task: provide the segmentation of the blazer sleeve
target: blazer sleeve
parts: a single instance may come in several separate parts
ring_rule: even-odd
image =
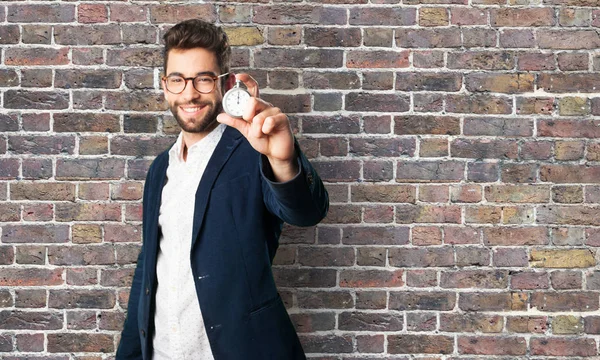
[[[117,351],[115,360],[142,360],[142,351],[138,325],[138,309],[139,299],[142,288],[143,265],[144,253],[144,248],[142,245],[142,249],[138,257],[136,270],[135,270],[131,289],[128,304],[127,315]]]
[[[295,146],[299,168],[298,174],[291,180],[284,182],[277,182],[273,181],[274,177],[268,159],[263,155],[260,156],[260,166],[262,178],[262,185],[264,202],[268,210],[286,223],[297,226],[310,226],[315,225],[321,221],[327,214],[329,203],[328,194],[319,176],[306,157],[302,152],[297,141],[295,139]]]
[[[140,336],[140,330],[138,324],[138,312],[140,296],[142,295],[143,272],[146,246],[143,244],[140,253],[138,257],[131,288],[128,303],[127,314],[119,345],[117,351],[115,360],[142,360],[142,346]],[[148,212],[146,208],[148,201],[148,195],[152,187],[151,180],[154,167],[154,162],[150,167],[148,171],[144,188],[143,201],[143,230],[148,221],[147,216]],[[142,236],[145,242],[145,231]]]

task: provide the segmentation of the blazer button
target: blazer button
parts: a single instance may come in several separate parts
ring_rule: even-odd
[[[142,337],[145,337],[146,335],[145,330],[141,330]]]
[[[150,292],[148,287],[146,287],[145,292],[146,295],[149,295],[149,291]]]

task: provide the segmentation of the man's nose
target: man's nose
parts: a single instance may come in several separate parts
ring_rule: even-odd
[[[180,95],[184,99],[188,101],[190,100],[199,98],[202,94],[195,89],[193,85],[193,80],[191,79],[186,79],[186,85],[183,91]]]

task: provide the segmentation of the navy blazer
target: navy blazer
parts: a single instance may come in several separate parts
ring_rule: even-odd
[[[299,340],[276,288],[271,269],[271,264],[277,248],[283,222],[300,226],[314,226],[326,215],[329,203],[327,193],[320,179],[296,143],[300,172],[294,179],[284,183],[274,183],[267,160],[250,146],[247,140],[235,128],[227,127],[208,164],[195,195],[195,205],[190,260],[198,298],[208,337],[215,360],[285,360],[306,359]],[[148,171],[143,196],[143,244],[134,275],[128,306],[128,311],[116,356],[116,360],[151,359],[155,293],[157,285],[156,268],[160,232],[158,221],[162,190],[165,182],[169,156],[167,150],[155,159]]]

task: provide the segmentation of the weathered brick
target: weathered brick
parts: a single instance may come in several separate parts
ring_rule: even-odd
[[[480,236],[480,230],[476,228],[462,227],[444,227],[444,244],[478,244]]]
[[[38,4],[28,4],[26,5],[10,5],[7,9],[7,18],[8,22],[29,23],[39,22],[43,18],[45,22],[56,23],[75,22],[75,5],[57,4],[46,5]]]
[[[339,336],[337,335],[305,335],[299,337],[303,348],[308,353],[351,353],[353,350],[353,338],[348,335]]]
[[[501,178],[503,182],[508,183],[533,183],[536,181],[537,173],[537,164],[503,164],[501,171]]]
[[[489,250],[485,248],[475,247],[460,247],[455,249],[456,255],[456,265],[461,267],[468,266],[490,266],[490,254]]]
[[[351,198],[352,202],[382,202],[405,203],[415,203],[416,189],[414,186],[404,185],[353,185],[351,188]]]
[[[471,206],[466,208],[465,215],[465,222],[469,224],[496,224],[501,222],[502,208],[498,206],[491,206],[481,205],[479,206]]]
[[[118,88],[121,84],[121,72],[117,70],[84,70],[80,69],[76,70],[60,70],[56,70],[55,79],[55,86],[61,88],[106,88],[111,89]]]
[[[356,89],[360,88],[360,79],[356,73],[352,72],[320,72],[308,71],[302,75],[304,84],[307,88],[314,89]]]
[[[39,88],[52,86],[52,79],[53,75],[51,69],[23,69],[21,72],[21,85],[24,87],[35,87]]]
[[[59,132],[116,132],[120,131],[120,120],[118,115],[110,114],[75,113],[62,113],[58,114],[54,114],[54,131]]]
[[[509,272],[505,270],[462,270],[460,271],[445,271],[441,273],[440,284],[441,288],[492,288],[499,289],[508,287]]]
[[[430,139],[420,139],[419,154],[422,157],[441,157],[448,156],[448,140],[446,139],[428,138]]]
[[[534,267],[557,268],[581,268],[592,267],[596,265],[596,261],[593,252],[587,249],[543,250],[532,249],[530,255],[530,265]]]
[[[515,62],[515,57],[513,53],[509,52],[485,51],[468,51],[464,52],[448,53],[448,68],[457,69],[490,70],[508,70],[513,69]]]
[[[497,163],[491,163],[476,162],[472,163],[469,163],[467,167],[467,176],[468,180],[476,182],[491,182],[496,181],[499,177],[499,167]]]
[[[476,95],[471,95],[467,96],[461,95],[450,95],[446,96],[446,111],[453,113],[487,114],[510,114],[512,111],[512,100],[502,96],[498,96],[480,94]]]
[[[377,226],[369,227],[359,226],[361,227],[352,226],[343,228],[343,232],[342,243],[348,245],[404,245],[409,243],[409,227],[381,227]]]
[[[332,291],[306,291],[300,290],[297,295],[298,306],[301,308],[320,309],[324,308],[333,309],[342,309],[351,308],[354,306],[354,302],[353,298],[349,292],[336,290]]]
[[[69,106],[69,94],[64,92],[50,91],[35,91],[13,90],[7,90],[4,94],[4,107],[12,109],[26,109],[49,110],[54,110],[67,109]]]
[[[583,333],[584,329],[583,318],[577,316],[569,315],[558,315],[553,318],[551,326],[553,334],[560,334],[564,335],[573,334],[578,334]]]
[[[168,148],[173,144],[174,139],[169,137],[161,137],[139,136],[135,137],[127,136],[116,136],[111,138],[110,145],[111,153],[115,155],[127,155],[139,157],[150,156],[156,156]]]
[[[400,91],[439,91],[454,92],[459,91],[462,85],[462,75],[454,72],[437,72],[433,73],[427,72],[404,72],[396,74],[396,89]]]
[[[387,351],[391,354],[410,354],[414,353],[425,354],[451,354],[454,350],[454,341],[453,337],[437,335],[410,335],[389,335]]]
[[[534,71],[553,70],[557,67],[555,62],[555,58],[553,54],[541,53],[522,53],[517,56],[518,60],[517,69],[523,71]],[[539,77],[538,82],[539,84]]]
[[[459,353],[464,354],[489,355],[525,355],[527,352],[527,348],[526,339],[522,337],[510,337],[488,336],[459,336],[457,344]]]
[[[490,12],[492,26],[501,27],[527,27],[550,26],[555,25],[556,21],[553,8],[505,8],[503,9],[492,9]]]
[[[437,276],[437,270],[432,270],[426,269],[428,270],[411,270],[407,271],[406,284],[410,287],[422,288],[425,287],[434,287],[438,285]]]
[[[503,29],[499,34],[499,42],[502,47],[507,48],[526,48],[528,49],[535,48],[536,43],[535,40],[534,31],[531,29],[512,29]],[[521,60],[520,54],[517,59]],[[552,61],[549,57],[547,61]]]
[[[403,50],[405,51],[371,50],[364,51],[362,50],[355,50],[347,52],[346,66],[349,68],[405,68],[409,66],[409,51]]]
[[[459,296],[459,308],[465,311],[512,311],[527,310],[528,295],[526,293],[512,292],[513,293],[505,292],[471,292],[469,293],[461,293]]]
[[[461,33],[459,29],[406,29],[398,28],[395,33],[396,45],[406,48],[457,48],[461,46]]]
[[[355,258],[354,249],[347,247],[342,248],[338,247],[324,247],[320,246],[318,247],[300,247],[298,250],[298,261],[299,265],[316,267],[323,266],[352,266],[355,262]]]
[[[361,247],[357,249],[356,264],[360,266],[385,266],[386,264],[387,253],[386,248],[380,247]]]
[[[286,67],[309,68],[335,68],[342,67],[343,61],[342,50],[318,49],[292,49],[266,48],[258,50],[254,53],[255,62],[256,66],[270,68],[276,68],[281,66],[281,64],[286,64]]]
[[[400,205],[396,206],[396,220],[400,223],[461,223],[461,209],[457,206],[444,206],[422,205],[410,205]]]
[[[56,204],[56,221],[121,221],[121,205],[114,203],[75,203],[71,204],[67,203]]]
[[[0,44],[18,44],[20,35],[20,30],[18,25],[2,25],[0,28]],[[26,42],[27,37],[25,34],[27,27],[24,27],[24,42]]]
[[[95,25],[92,27],[77,25],[79,26],[64,26],[62,25],[54,26],[54,38],[56,43],[63,45],[117,45],[121,43],[121,38],[120,27],[116,24],[111,24],[107,25]]]
[[[556,356],[593,356],[597,354],[596,347],[596,343],[594,339],[582,338],[565,338],[553,337],[551,338],[548,337],[544,338],[532,338],[530,343],[531,355]]]
[[[315,161],[313,164],[320,176],[324,181],[337,182],[345,182],[354,181],[360,177],[360,162],[353,160],[347,160],[343,161],[335,160],[329,160],[325,161]]]
[[[338,317],[338,327],[340,330],[351,331],[401,331],[403,328],[404,319],[401,314],[383,313],[373,313],[351,312],[341,312]]]
[[[46,246],[32,246],[22,245],[17,248],[15,256],[16,256],[16,264],[27,264],[44,265],[46,256]]]
[[[98,283],[97,274],[97,268],[68,268],[66,276],[66,281],[68,285],[81,286],[94,285]]]
[[[365,46],[386,47],[391,47],[393,42],[393,29],[388,28],[384,28],[366,27],[363,32],[363,43]]]
[[[419,25],[424,27],[441,26],[445,26],[449,24],[449,16],[447,8],[433,7],[422,7],[419,12]]]
[[[55,246],[48,249],[48,260],[50,264],[55,265],[110,265],[115,263],[113,246],[88,246],[66,247]]]
[[[465,75],[465,85],[468,90],[474,92],[484,92],[507,93],[511,94],[516,93],[533,92],[534,84],[535,77],[531,74],[505,74],[483,73],[472,73]]]
[[[600,46],[600,35],[593,30],[539,30],[537,33],[538,44],[540,48],[545,49],[577,50],[588,49],[594,49]]]
[[[0,328],[6,330],[54,330],[61,329],[63,325],[62,321],[63,317],[61,313],[55,312],[24,311],[14,310],[4,310],[0,312]]]
[[[545,185],[492,185],[485,187],[485,197],[488,201],[493,202],[529,203],[547,203],[550,199],[550,187]]]
[[[44,333],[38,334],[16,334],[16,347],[18,351],[27,352],[40,352],[44,351]]]
[[[67,309],[109,309],[114,307],[115,303],[115,295],[113,291],[109,290],[94,290],[87,289],[83,290],[50,290],[48,301],[48,308]]]
[[[56,178],[62,180],[78,180],[101,179],[119,179],[124,176],[125,161],[120,159],[108,158],[103,159],[58,159],[56,163]]]
[[[548,311],[552,312],[561,311],[593,311],[598,309],[598,298],[597,293],[587,292],[568,292],[564,293],[556,292],[533,292],[531,296],[531,307],[536,308],[541,311]]]
[[[58,269],[30,268],[4,268],[0,280],[0,286],[51,286],[62,285],[64,282],[62,278],[63,269],[58,268]]]
[[[45,203],[36,203],[32,204],[23,204],[23,220],[28,221],[51,221],[54,217],[54,209],[53,204]]]
[[[582,289],[582,276],[580,271],[565,270],[563,271],[553,271],[550,275],[550,279],[552,287],[557,290],[568,289]]]
[[[109,49],[107,52],[107,59],[106,61],[108,65],[119,66],[138,66],[157,67],[163,65],[163,59],[161,53],[157,47],[140,47],[139,48]]]
[[[361,25],[376,26],[380,25],[391,26],[405,26],[416,25],[416,9],[407,7],[390,7],[383,8],[371,7],[373,8],[366,7],[362,8],[354,8],[350,9],[350,16],[349,21],[350,25]]]
[[[574,225],[599,225],[600,223],[598,219],[598,209],[594,208],[579,206],[562,206],[544,205],[537,209],[537,220],[539,224],[557,224],[561,225],[565,224]]]
[[[446,182],[459,181],[463,179],[465,163],[456,161],[403,161],[397,163],[397,173],[396,182]]]
[[[47,336],[47,347],[49,352],[91,352],[108,353],[114,351],[114,339],[112,335],[95,333],[88,334],[84,333],[54,333]]]
[[[401,287],[404,283],[402,279],[403,270],[388,271],[384,270],[342,270],[340,273],[340,277],[339,286],[342,287],[364,288],[379,287]]]
[[[450,8],[451,18],[451,25],[487,25],[487,10],[484,8],[453,7],[452,7]]]
[[[440,330],[451,332],[466,332],[470,333],[474,332],[489,333],[501,333],[504,324],[502,316],[497,315],[493,315],[470,313],[442,313],[440,316]]]
[[[531,290],[545,289],[549,288],[549,283],[548,274],[544,272],[538,272],[525,271],[521,272],[516,272],[511,274],[510,285],[512,289]]]
[[[15,306],[22,308],[41,308],[46,306],[46,291],[42,289],[33,289],[29,290],[15,290]]]
[[[548,328],[548,318],[541,316],[507,316],[507,322],[506,327],[509,332],[524,333],[545,333]]]
[[[297,26],[292,27],[268,27],[268,43],[274,45],[296,45],[300,44],[301,40],[302,32],[301,27]],[[240,8],[237,4],[235,8]]]
[[[4,225],[2,228],[2,243],[63,243],[68,241],[69,237],[69,226],[65,225],[48,224],[40,225]]]
[[[21,209],[20,205],[12,203],[0,203],[0,221],[5,222],[15,221],[19,221],[21,217]]]
[[[440,228],[435,226],[416,226],[412,228],[412,244],[417,246],[440,245],[442,244],[442,232]]]
[[[282,287],[333,287],[336,283],[336,271],[331,269],[307,269],[279,268],[274,270],[274,277],[277,284]]]
[[[391,248],[389,251],[389,262],[391,266],[398,267],[449,267],[455,265],[453,251],[451,247],[435,247],[431,248]]]
[[[486,158],[511,159],[516,159],[518,155],[518,145],[516,141],[508,140],[482,139],[455,139],[450,144],[450,152],[453,157],[482,159]]]
[[[589,55],[586,53],[559,53],[557,57],[558,63],[559,68],[564,71],[588,70],[589,66]]]

